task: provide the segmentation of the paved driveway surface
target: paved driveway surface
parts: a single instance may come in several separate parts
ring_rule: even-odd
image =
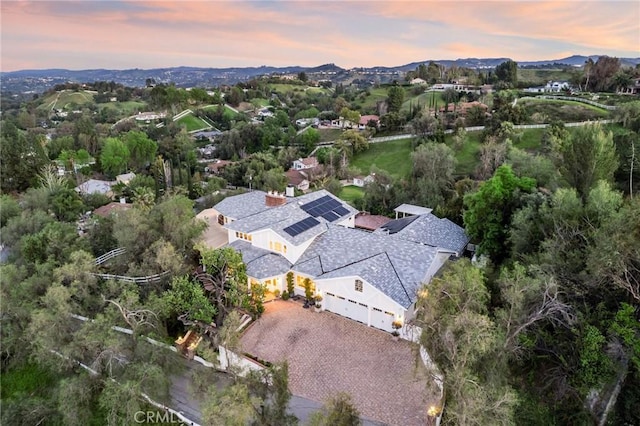
[[[341,390],[350,394],[363,417],[393,425],[411,426],[426,424],[426,409],[436,398],[433,388],[435,387],[419,357],[416,345],[403,340],[394,342],[390,334],[328,312],[316,313],[311,309],[304,309],[298,302],[277,300],[266,304],[263,316],[246,331],[241,340],[242,350],[270,362],[289,361],[290,390],[293,394],[318,401],[324,401]]]
[[[206,209],[199,213],[196,217],[205,220],[209,225],[209,226],[202,235],[201,238],[210,248],[218,248],[228,243],[228,233],[217,221],[217,212],[213,209]]]

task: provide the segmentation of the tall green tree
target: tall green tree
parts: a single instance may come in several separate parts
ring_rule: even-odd
[[[108,174],[112,176],[115,176],[126,171],[130,158],[130,153],[125,143],[121,139],[112,137],[106,139],[100,155],[100,163],[103,170]]]
[[[569,138],[563,141],[560,150],[561,163],[559,164],[562,175],[572,187],[576,189],[584,199],[597,181],[604,180],[611,182],[618,165],[618,160],[611,132],[605,131],[599,123],[576,128]]]
[[[514,88],[517,84],[517,73],[518,65],[516,61],[509,60],[500,64],[496,67],[495,74],[496,78],[500,81],[507,83],[510,83]]]
[[[124,142],[130,154],[129,164],[134,170],[139,170],[145,167],[151,163],[155,157],[158,148],[157,143],[153,141],[144,133],[140,131],[130,131],[124,135]]]
[[[476,192],[466,195],[464,199],[465,208],[463,216],[466,231],[478,244],[478,253],[487,254],[495,261],[502,261],[508,252],[506,239],[513,214],[520,205],[520,200],[522,193],[531,192],[535,186],[535,180],[526,177],[518,178],[509,165],[503,165],[498,168],[493,177],[482,184]]]
[[[401,86],[394,85],[388,89],[387,99],[388,111],[390,113],[396,112],[400,112],[400,110],[404,101],[404,91]]]

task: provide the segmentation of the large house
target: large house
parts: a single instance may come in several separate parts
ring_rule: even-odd
[[[313,293],[323,297],[322,308],[377,328],[392,332],[392,321],[408,322],[414,315],[418,295],[423,284],[428,283],[448,259],[462,255],[469,240],[463,229],[446,219],[441,219],[431,214],[431,210],[417,206],[403,205],[399,211],[403,217],[389,221],[372,233],[355,227],[356,210],[324,189],[297,197],[287,197],[281,194],[256,191],[226,198],[213,208],[219,213],[218,220],[228,231],[229,245],[242,254],[250,283],[257,282],[265,285],[269,291],[286,291],[286,275],[291,272],[296,295],[305,295],[304,282],[307,277],[312,281]]]

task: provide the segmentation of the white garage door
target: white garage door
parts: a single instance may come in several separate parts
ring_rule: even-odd
[[[392,322],[393,322],[394,316],[391,312],[386,312],[381,309],[373,307],[371,313],[371,326],[382,329],[386,331],[390,331]]]
[[[338,314],[361,322],[367,325],[368,315],[368,306],[364,304],[330,293],[326,293],[325,304],[325,309]]]

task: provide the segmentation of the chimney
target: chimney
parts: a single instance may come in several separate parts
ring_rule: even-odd
[[[265,199],[265,205],[268,207],[273,207],[280,206],[286,204],[286,197],[282,194],[277,193],[279,192],[274,191],[270,191],[266,194]]]
[[[295,189],[292,185],[288,185],[286,188],[286,196],[289,197],[294,197],[295,195]]]

